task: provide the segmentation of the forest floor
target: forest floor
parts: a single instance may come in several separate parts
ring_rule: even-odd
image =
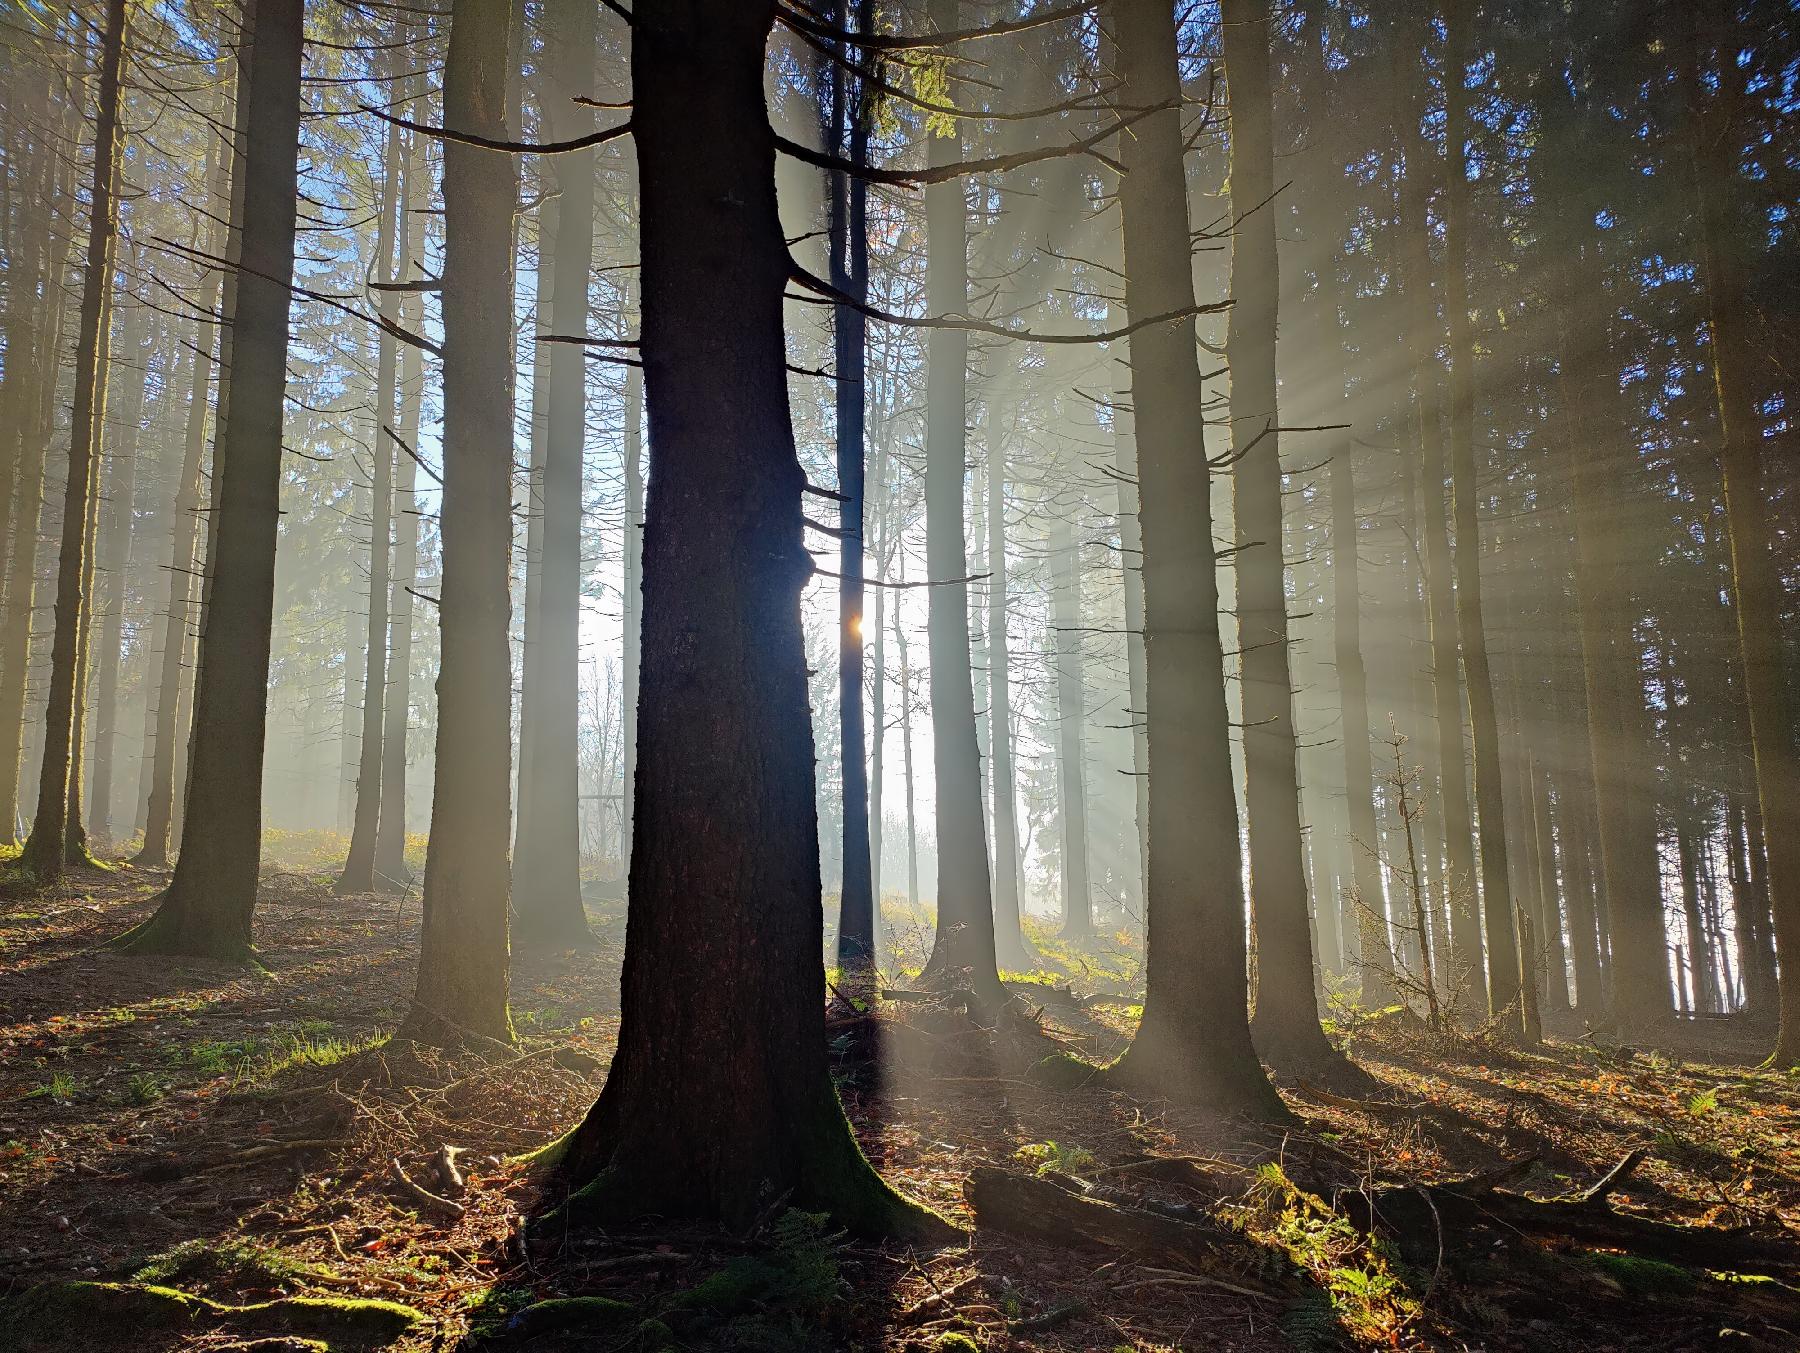
[[[1394,1017],[1356,1022],[1351,1052],[1377,1080],[1366,1102],[1303,1084],[1282,1086],[1299,1125],[1277,1129],[1218,1120],[1092,1086],[1049,1088],[1027,1074],[1047,1046],[1104,1061],[1120,1048],[1136,1014],[1128,999],[1070,999],[1104,985],[1091,971],[1023,990],[1034,1014],[1008,1033],[985,1034],[957,1010],[886,1001],[831,1013],[843,1096],[866,1152],[895,1185],[970,1226],[969,1176],[996,1166],[1073,1204],[1219,1238],[1224,1261],[1171,1244],[1114,1246],[1076,1225],[1052,1241],[974,1224],[966,1245],[919,1251],[841,1241],[805,1216],[775,1216],[758,1236],[666,1228],[523,1244],[519,1218],[541,1206],[541,1183],[517,1158],[576,1123],[603,1081],[617,1023],[624,910],[594,902],[595,952],[515,956],[516,1056],[445,1058],[388,1042],[410,994],[419,922],[417,899],[333,898],[329,874],[273,871],[265,879],[256,937],[265,971],[111,954],[98,946],[145,916],[164,875],[152,871],[79,872],[64,890],[0,899],[0,1300],[51,1280],[154,1285],[0,1305],[0,1349],[396,1349],[1243,1350],[1341,1347],[1565,1350],[1800,1349],[1800,1081],[1756,1070],[1728,1026],[1691,1030],[1706,1042],[1661,1052],[1559,1040],[1518,1054],[1476,1039],[1429,1035]],[[1580,1217],[1605,1217],[1540,1232],[1479,1200],[1571,1197],[1637,1150],[1643,1161]],[[1666,1251],[1607,1241],[1616,1215],[1711,1227],[1751,1255],[1740,1267],[1704,1246]],[[1511,1165],[1504,1195],[1476,1193],[1478,1216],[1432,1187]],[[1375,1241],[1355,1222],[1372,1200],[1401,1234]],[[1432,1209],[1422,1226],[1394,1185]]]

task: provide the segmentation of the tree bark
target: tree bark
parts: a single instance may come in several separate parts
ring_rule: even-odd
[[[51,647],[51,670],[44,717],[45,731],[35,821],[20,860],[41,884],[61,878],[71,846],[79,846],[83,835],[79,817],[68,814],[72,799],[78,802],[82,755],[78,710],[84,682],[86,617],[92,560],[90,520],[95,503],[93,479],[105,410],[118,213],[117,190],[123,138],[121,81],[127,32],[127,0],[108,0],[100,50],[93,179],[71,422],[71,441],[59,554]]]
[[[194,729],[184,841],[174,876],[153,917],[118,940],[128,951],[249,958],[262,829],[261,797],[282,457],[289,311],[298,197],[297,161],[303,42],[303,0],[256,0],[239,42],[245,141],[235,172],[242,182],[243,217],[230,326],[230,393],[219,435],[208,601],[194,704]]]
[[[517,164],[506,154],[452,141],[444,146],[444,414],[441,528],[443,546],[435,776],[424,882],[420,961],[412,1006],[401,1032],[418,1041],[455,1045],[483,1039],[510,1043],[508,930],[511,748],[509,619],[514,365],[512,318]],[[445,79],[444,122],[448,130],[497,139],[507,137],[508,81],[518,56],[512,47],[514,0],[454,0]]]
[[[1784,647],[1781,620],[1782,585],[1773,555],[1753,368],[1758,360],[1747,320],[1752,311],[1731,219],[1737,195],[1735,164],[1743,122],[1738,109],[1743,77],[1737,69],[1729,8],[1711,0],[1696,21],[1707,25],[1703,36],[1718,50],[1718,92],[1710,96],[1694,59],[1687,66],[1701,267],[1708,307],[1707,324],[1719,422],[1722,485],[1731,550],[1731,572],[1757,794],[1764,822],[1779,824],[1800,800],[1800,751],[1796,748],[1795,724],[1800,715]],[[1778,969],[1780,1016],[1771,1065],[1785,1069],[1800,1065],[1800,924],[1800,832],[1774,829],[1767,834],[1767,867],[1777,952],[1787,958]]]
[[[1524,1034],[1520,959],[1506,845],[1505,807],[1498,728],[1482,610],[1481,557],[1474,446],[1474,341],[1468,306],[1466,257],[1468,189],[1465,143],[1469,128],[1467,66],[1472,34],[1472,7],[1467,0],[1450,0],[1447,15],[1446,135],[1449,159],[1444,208],[1446,308],[1450,342],[1450,427],[1452,490],[1456,527],[1456,613],[1473,750],[1476,806],[1480,835],[1483,909],[1486,922],[1488,1012],[1510,1031]]]
[[[1222,0],[1221,28],[1231,107],[1232,297],[1227,349],[1231,370],[1230,404],[1237,616],[1251,899],[1254,916],[1257,986],[1252,1035],[1259,1054],[1283,1071],[1342,1069],[1343,1058],[1324,1039],[1314,994],[1314,961],[1302,836],[1288,629],[1276,357],[1279,273],[1276,227],[1268,0]]]
[[[416,499],[418,466],[407,448],[417,452],[425,379],[422,351],[409,343],[402,354],[399,381],[401,454],[397,464],[394,499],[396,518],[393,567],[389,607],[389,683],[383,710],[380,816],[374,862],[375,878],[379,886],[397,888],[411,884],[411,871],[405,860],[408,794],[407,779],[410,729],[414,599],[419,540],[419,511]],[[399,277],[405,281],[413,270],[413,218],[424,213],[429,197],[429,177],[423,137],[413,136],[407,154]],[[399,315],[402,325],[417,333],[423,313],[422,298],[411,293],[403,297]]]
[[[788,408],[781,304],[789,264],[774,195],[774,142],[764,102],[764,51],[774,4],[699,0],[687,6],[642,6],[635,17],[632,68],[641,197],[642,356],[650,423],[651,470],[644,563],[644,685],[619,1046],[598,1102],[559,1151],[563,1177],[576,1191],[551,1226],[656,1214],[750,1225],[777,1198],[826,1213],[856,1233],[917,1233],[932,1218],[887,1189],[860,1153],[830,1083],[823,1032],[822,913],[811,723],[798,599],[812,569],[803,545],[802,474]],[[718,324],[718,299],[732,296],[734,324]]]
[[[1150,829],[1144,1014],[1133,1041],[1108,1074],[1125,1085],[1163,1097],[1207,1104],[1218,1110],[1279,1118],[1287,1113],[1262,1071],[1250,1041],[1237,805],[1233,788],[1210,505],[1210,474],[1202,432],[1203,395],[1192,317],[1138,330],[1131,341],[1132,390],[1142,507]],[[1121,141],[1126,310],[1138,316],[1192,307],[1194,297],[1182,141],[1176,31],[1172,9],[1158,0],[1113,0],[1110,13],[1121,81],[1114,98],[1118,109],[1150,110]]]
[[[377,368],[370,446],[373,461],[366,654],[354,815],[347,860],[334,889],[339,896],[372,893],[377,886],[374,865],[381,810],[383,731],[387,676],[392,539],[394,446],[391,433],[395,416],[397,344],[392,332],[399,320],[399,294],[388,289],[379,293],[378,312],[383,324],[378,336]],[[389,122],[384,155],[374,273],[386,282],[397,274],[395,254],[401,204],[401,127]],[[390,52],[385,63],[389,89],[394,87],[398,63]]]
[[[866,439],[866,318],[856,307],[838,306],[833,313],[840,546],[839,583],[839,698],[843,857],[837,958],[844,970],[868,970],[874,965],[876,900],[871,874],[869,798],[864,716],[864,594]],[[867,182],[832,172],[829,187],[831,285],[860,301],[866,301],[868,285]],[[833,151],[856,165],[867,164],[870,133],[865,92],[839,62],[829,58]],[[868,32],[874,21],[872,0],[857,0],[855,27]],[[849,0],[837,0],[833,13],[838,27],[848,27]]]
[[[968,337],[965,329],[931,328],[927,339],[926,454],[925,476],[929,666],[937,859],[937,927],[924,978],[940,986],[973,990],[983,1001],[998,1003],[1006,999],[998,974],[974,701],[969,619],[964,511]],[[932,314],[963,314],[969,310],[965,191],[959,180],[926,188],[927,306]],[[960,0],[928,0],[930,28],[944,33],[959,28]],[[953,163],[960,157],[961,135],[933,135],[926,152],[929,164]]]
[[[137,301],[123,321],[121,336],[131,364],[120,368],[122,386],[119,413],[111,428],[103,431],[100,445],[111,466],[101,530],[94,544],[100,584],[95,596],[98,627],[92,790],[88,819],[88,833],[96,843],[111,844],[113,837],[111,818],[124,622],[143,416],[156,343],[145,306]]]
[[[1093,903],[1089,872],[1085,759],[1085,686],[1082,669],[1080,557],[1074,530],[1066,519],[1058,518],[1052,527],[1049,551],[1052,567],[1052,612],[1057,720],[1057,763],[1061,850],[1064,935],[1078,942],[1091,942],[1094,932]]]
[[[593,942],[581,896],[580,870],[578,754],[583,464],[586,426],[586,350],[570,343],[539,344],[537,358],[548,364],[543,476],[541,586],[535,615],[528,614],[524,658],[531,697],[522,706],[520,807],[513,872],[514,933],[519,944],[556,947],[585,946]],[[549,312],[549,329],[562,335],[587,333],[594,234],[596,151],[582,151],[550,160],[558,193]],[[573,101],[593,86],[598,40],[598,9],[579,4],[549,10],[545,91],[550,136],[567,141],[594,130],[594,114]]]

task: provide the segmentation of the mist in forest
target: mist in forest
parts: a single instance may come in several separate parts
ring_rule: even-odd
[[[297,887],[370,940],[343,948],[345,992],[395,956],[400,985],[357,1019],[372,1047],[531,1057],[545,962],[578,983],[606,1038],[561,1109],[532,1228],[689,1218],[758,1237],[804,1213],[856,1237],[938,1244],[968,1216],[885,1181],[869,1115],[885,1094],[935,1104],[941,1076],[1126,1096],[1278,1128],[1399,1093],[1391,1054],[1523,1066],[1657,1049],[1777,1078],[1800,1062],[1799,475],[1791,356],[1800,285],[1800,26],[1781,0],[1017,1],[457,0],[421,7],[345,0],[14,0],[0,22],[0,898],[102,897],[78,961],[283,971],[295,942],[273,917]],[[978,1226],[1120,1205],[1070,1155],[1021,1150],[1030,1184],[961,1171]],[[1644,1160],[1636,1141],[1575,1215],[1592,1244],[1662,1256],[1606,1199]],[[1464,1333],[1405,1308],[1355,1316],[1333,1287],[1339,1326],[1369,1346]],[[392,1150],[402,1194],[451,1227],[465,1214],[455,1150],[433,1184]],[[1140,1208],[1093,1240],[1185,1254]],[[0,956],[75,939],[0,927]],[[50,1000],[22,956],[17,998]]]

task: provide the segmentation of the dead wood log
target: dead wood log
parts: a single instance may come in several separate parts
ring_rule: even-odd
[[[1193,1271],[1229,1272],[1237,1283],[1273,1295],[1281,1289],[1255,1271],[1266,1263],[1262,1251],[1231,1231],[1137,1207],[1099,1199],[1030,1175],[983,1166],[972,1170],[965,1191],[979,1226],[1064,1246],[1072,1245],[1151,1256]]]
[[[391,1163],[393,1175],[404,1193],[415,1203],[448,1220],[453,1220],[462,1216],[465,1210],[462,1204],[432,1193],[411,1179],[396,1156]]]
[[[1542,1200],[1495,1187],[1511,1168],[1453,1183],[1385,1189],[1374,1194],[1346,1193],[1339,1199],[1356,1224],[1365,1229],[1382,1228],[1395,1235],[1404,1249],[1420,1250],[1434,1245],[1438,1224],[1452,1242],[1482,1231],[1513,1231],[1544,1238],[1561,1238],[1584,1245],[1619,1250],[1680,1265],[1774,1276],[1789,1274],[1794,1266],[1794,1245],[1743,1227],[1729,1228],[1673,1223],[1614,1209],[1606,1202],[1643,1159],[1643,1151],[1632,1151],[1588,1189],[1570,1198]]]

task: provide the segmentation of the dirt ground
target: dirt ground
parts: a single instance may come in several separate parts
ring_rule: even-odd
[[[597,952],[515,956],[516,1056],[445,1058],[388,1042],[410,993],[419,919],[417,899],[334,898],[316,872],[270,872],[256,923],[263,972],[117,956],[98,946],[144,916],[165,875],[122,869],[78,874],[62,892],[0,898],[0,1301],[48,1280],[154,1284],[225,1304],[110,1307],[103,1288],[92,1306],[0,1306],[0,1348],[424,1348],[1218,1350],[1357,1347],[1583,1350],[1800,1349],[1800,1081],[1755,1070],[1750,1046],[1730,1055],[1727,1025],[1697,1027],[1687,1057],[1570,1038],[1530,1054],[1426,1034],[1390,1017],[1353,1031],[1350,1050],[1378,1082],[1367,1103],[1303,1084],[1282,1087],[1299,1125],[1278,1129],[1218,1120],[1089,1085],[1053,1089],[1026,1071],[1047,1046],[1103,1061],[1118,1050],[1137,1011],[1125,1000],[1080,1003],[1101,981],[1023,988],[1036,1026],[987,1035],[957,1011],[884,1001],[871,1015],[837,1004],[830,1023],[846,1106],[866,1152],[896,1185],[968,1227],[970,1171],[992,1165],[1032,1179],[1091,1184],[1093,1198],[1212,1228],[1242,1257],[1235,1272],[1143,1250],[973,1226],[966,1244],[933,1252],[847,1243],[805,1216],[778,1215],[748,1238],[678,1229],[520,1239],[521,1218],[546,1206],[539,1177],[518,1159],[575,1123],[599,1090],[616,1032],[623,908],[594,903]],[[1634,1150],[1644,1157],[1598,1210],[1706,1226],[1763,1255],[1740,1269],[1487,1221],[1466,1229],[1455,1216],[1377,1241],[1352,1222],[1383,1188],[1462,1180],[1514,1164],[1504,1188],[1543,1199],[1576,1195]],[[365,1297],[411,1308],[379,1325],[334,1324],[336,1304]],[[437,1164],[447,1145],[467,1186],[459,1193]]]

